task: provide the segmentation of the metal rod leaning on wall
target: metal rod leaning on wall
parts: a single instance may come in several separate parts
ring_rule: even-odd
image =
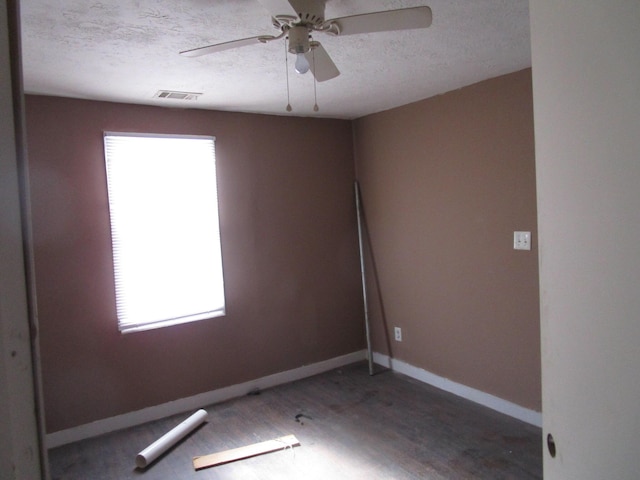
[[[362,213],[360,189],[357,179],[354,183],[357,215],[360,263],[362,285],[365,323],[365,329],[368,355],[369,375],[374,375],[373,366],[373,362],[369,320],[366,282],[365,269],[363,233],[363,217]]]

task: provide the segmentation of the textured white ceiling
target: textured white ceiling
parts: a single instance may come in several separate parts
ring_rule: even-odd
[[[284,41],[259,44],[196,58],[180,57],[179,51],[240,38],[278,34],[271,24],[270,14],[255,0],[91,0],[22,0],[20,4],[25,91],[29,93],[167,106],[351,119],[426,98],[489,78],[530,67],[528,0],[327,0],[326,18],[429,4],[433,12],[433,24],[429,29],[335,37],[316,35],[341,71],[340,77],[317,84],[318,112],[314,112],[314,84],[312,74],[300,75],[293,72],[293,62],[289,61],[289,81],[292,112],[287,114],[287,81]],[[196,102],[153,98],[160,89],[204,93]]]

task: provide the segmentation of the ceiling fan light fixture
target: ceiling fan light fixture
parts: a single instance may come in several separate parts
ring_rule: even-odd
[[[288,51],[296,55],[295,68],[296,72],[300,74],[304,74],[308,72],[310,68],[310,65],[304,54],[310,51],[309,31],[308,27],[301,25],[290,27],[288,42]]]
[[[298,54],[299,53],[305,53],[310,50],[309,29],[307,26],[301,25],[290,27],[288,32],[289,44],[288,49],[290,53]]]
[[[298,74],[304,74],[308,72],[310,68],[310,65],[304,53],[301,52],[296,54],[295,70]]]
[[[224,42],[188,50],[181,51],[180,54],[189,57],[195,57],[260,43],[264,44],[284,37],[285,65],[287,84],[287,112],[292,111],[289,99],[289,53],[296,55],[295,67],[296,73],[303,74],[311,70],[314,82],[315,112],[319,111],[316,92],[316,82],[323,82],[337,77],[340,72],[322,45],[312,39],[312,32],[334,36],[364,34],[380,32],[428,28],[432,22],[432,12],[428,6],[403,8],[329,19],[325,19],[325,5],[328,0],[258,0],[272,15],[272,24],[280,33],[276,35],[263,35]]]

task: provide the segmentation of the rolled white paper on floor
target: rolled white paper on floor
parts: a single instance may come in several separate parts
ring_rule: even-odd
[[[137,454],[135,462],[138,468],[145,468],[161,455],[201,424],[207,419],[208,414],[205,410],[201,409],[193,414],[188,418]]]

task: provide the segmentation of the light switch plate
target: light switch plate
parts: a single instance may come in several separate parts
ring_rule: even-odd
[[[531,232],[525,231],[514,231],[514,243],[513,248],[516,250],[531,250]]]

